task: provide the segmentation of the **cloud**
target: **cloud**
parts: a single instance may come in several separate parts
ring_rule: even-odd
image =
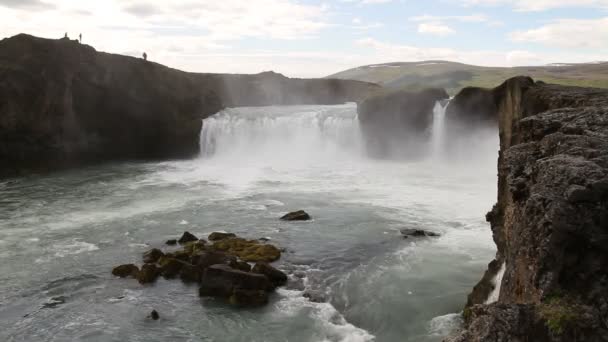
[[[340,2],[347,3],[353,3],[359,5],[367,5],[380,4],[384,4],[392,2],[394,0],[340,0]]]
[[[524,50],[503,51],[487,50],[460,50],[443,47],[432,47],[430,48],[396,44],[384,42],[371,38],[366,38],[355,41],[356,45],[360,46],[372,51],[376,57],[370,58],[378,62],[401,61],[405,62],[431,60],[445,60],[483,66],[510,66],[533,65],[542,65],[557,62],[571,63],[572,62],[589,62],[589,61],[605,59],[605,55],[597,54],[564,52],[560,53],[536,53]]]
[[[53,4],[47,3],[40,0],[0,0],[0,6],[11,8],[19,8],[31,10],[46,10],[51,9],[55,7]]]
[[[489,18],[483,14],[475,14],[463,16],[437,16],[429,15],[425,14],[425,15],[416,16],[408,18],[410,21],[419,22],[423,22],[434,21],[432,22],[453,20],[463,22],[488,22]]]
[[[608,9],[608,0],[464,0],[464,6],[485,5],[508,5],[513,7],[519,11],[542,11],[552,9],[568,7],[578,7],[597,8]]]
[[[418,31],[419,33],[436,35],[439,36],[444,36],[449,35],[455,33],[453,29],[446,25],[439,23],[422,23],[418,25]]]
[[[581,48],[598,49],[608,51],[608,17],[598,19],[559,19],[538,28],[525,31],[517,31],[509,34],[509,38],[515,42],[520,42],[539,43],[544,45],[565,48]]]

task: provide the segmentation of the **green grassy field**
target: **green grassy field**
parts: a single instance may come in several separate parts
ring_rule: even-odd
[[[354,68],[328,76],[330,78],[351,79],[378,83],[388,87],[400,89],[417,89],[429,87],[441,87],[446,89],[450,94],[454,94],[464,87],[469,86],[485,87],[490,88],[498,85],[508,78],[521,75],[530,76],[536,80],[541,80],[548,83],[590,87],[608,88],[608,62],[583,64],[551,65],[547,66],[503,68],[497,67],[482,67],[443,61],[427,61],[423,62],[391,63]]]

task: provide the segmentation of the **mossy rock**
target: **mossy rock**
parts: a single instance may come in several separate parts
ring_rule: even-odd
[[[202,240],[198,240],[196,241],[192,241],[185,244],[183,250],[190,257],[199,252],[201,252],[205,250],[206,241]]]
[[[228,238],[230,239],[225,239],[214,242],[213,247],[214,249],[226,252],[228,254],[234,255],[246,262],[270,262],[278,260],[280,258],[281,252],[277,247],[267,244],[263,244],[255,240],[248,240],[240,238]]]
[[[208,236],[208,240],[211,241],[217,241],[229,238],[234,238],[237,236],[233,233],[227,233],[217,232],[213,232]]]
[[[551,333],[558,336],[563,334],[567,330],[575,328],[578,322],[583,316],[582,310],[574,301],[570,300],[566,297],[556,296],[552,296],[545,300],[540,306],[540,315],[543,319],[547,327]]]
[[[154,263],[158,261],[164,254],[160,249],[154,248],[143,254],[143,262],[146,263]]]
[[[160,269],[155,266],[157,265],[153,264],[144,264],[141,268],[136,277],[139,282],[139,283],[144,284],[151,283],[155,282],[158,277],[160,274]]]

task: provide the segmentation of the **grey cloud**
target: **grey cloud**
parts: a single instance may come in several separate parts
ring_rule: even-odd
[[[0,0],[0,6],[11,8],[25,9],[38,10],[46,10],[55,8],[55,5],[38,0]]]
[[[139,17],[145,17],[157,14],[161,12],[159,8],[153,5],[142,3],[135,3],[124,8],[126,12]]]

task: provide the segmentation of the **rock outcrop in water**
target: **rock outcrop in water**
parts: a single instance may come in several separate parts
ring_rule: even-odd
[[[500,150],[498,166],[498,202],[487,216],[498,248],[496,257],[481,283],[476,286],[464,311],[466,330],[448,341],[486,342],[529,341],[608,341],[608,198],[608,90],[570,87],[543,84],[526,77],[518,77],[507,81],[493,91],[497,96],[497,106],[500,129]],[[504,269],[496,303],[484,304],[493,287],[490,283],[500,268]]]
[[[154,283],[161,276],[167,279],[173,279],[179,277],[184,283],[199,283],[199,295],[206,297],[218,297],[227,299],[229,303],[238,306],[259,306],[268,303],[268,294],[273,291],[276,287],[285,285],[288,279],[286,274],[272,266],[268,262],[279,260],[281,252],[277,247],[255,240],[248,240],[238,237],[234,234],[213,232],[208,238],[214,243],[209,244],[204,240],[189,241],[184,243],[184,248],[170,252],[163,252],[158,249],[153,249],[143,254],[144,265],[140,268],[133,264],[119,265],[112,270],[112,274],[121,278],[132,277],[138,280],[142,284]],[[247,262],[255,262],[253,269]]]
[[[202,119],[228,106],[255,106],[285,104],[333,104],[359,100],[379,87],[375,84],[354,81],[290,79],[276,73],[264,73],[256,75],[232,75],[187,73],[137,58],[99,52],[90,46],[68,39],[50,40],[22,34],[0,41],[0,166],[0,177],[15,175],[32,170],[41,171],[110,160],[161,159],[192,157],[198,153]]]
[[[427,150],[421,150],[421,145],[428,140],[429,132],[433,119],[433,109],[437,101],[450,98],[444,89],[427,89],[419,92],[399,91],[388,91],[371,96],[358,104],[358,114],[367,150],[369,154],[375,157],[408,157],[426,154]]]

